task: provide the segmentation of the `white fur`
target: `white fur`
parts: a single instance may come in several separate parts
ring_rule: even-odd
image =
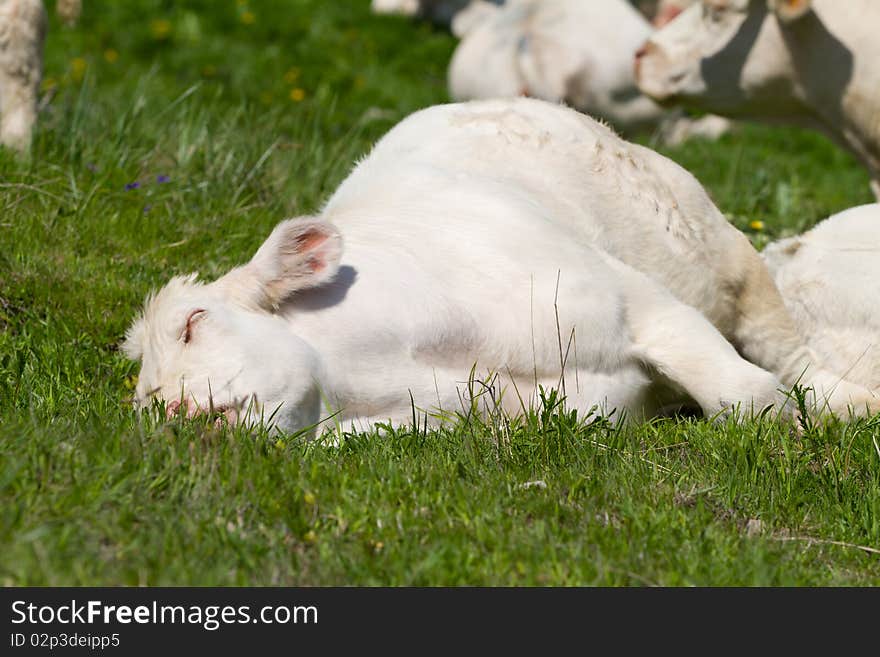
[[[854,152],[867,167],[879,190],[880,168],[880,5],[876,0],[817,0],[785,3],[774,0],[703,0],[656,33],[649,42],[646,54],[640,58],[637,75],[640,88],[649,95],[666,103],[680,103],[729,116],[800,124],[824,131]]]
[[[37,118],[38,97],[43,65],[43,49],[47,26],[47,16],[41,0],[0,0],[0,143],[23,153],[27,153],[30,147],[33,129]],[[81,8],[81,0],[58,0],[56,10],[61,18],[69,25],[77,21]]]
[[[496,3],[500,4],[503,0],[371,0],[371,8],[374,13],[381,14],[397,14],[427,19],[440,25],[449,26],[458,15],[474,6]]]
[[[879,408],[870,391],[824,370],[795,327],[762,261],[744,236],[728,224],[693,176],[657,153],[619,139],[608,128],[573,110],[531,98],[434,106],[410,116],[389,132],[338,188],[317,218],[283,221],[249,263],[208,284],[177,278],[151,299],[128,333],[125,352],[143,362],[136,395],[141,405],[153,397],[187,402],[190,411],[211,406],[269,416],[285,430],[308,426],[338,412],[334,419],[360,428],[380,420],[405,421],[411,418],[410,404],[437,413],[456,411],[469,396],[469,372],[488,380],[494,373],[504,406],[512,411],[533,400],[537,386],[563,386],[571,404],[585,411],[594,405],[642,418],[671,405],[696,402],[708,416],[741,404],[748,408],[780,403],[779,386],[792,383],[806,370],[806,383],[815,383],[819,402],[843,411],[848,403]],[[282,303],[266,303],[266,289],[276,289],[286,269],[297,273]]]
[[[509,0],[503,7],[475,4],[455,18],[454,28],[463,38],[453,56],[448,73],[450,96],[457,100],[483,99],[526,95],[554,102],[563,102],[583,112],[608,121],[618,129],[626,132],[654,128],[663,123],[669,141],[676,142],[693,135],[716,137],[728,129],[728,122],[715,117],[705,122],[688,121],[665,110],[638,90],[634,76],[634,56],[654,31],[651,24],[625,0]],[[482,7],[477,21],[472,16],[478,7]]]
[[[46,15],[41,0],[0,0],[0,143],[21,152],[27,152],[30,146],[32,130],[36,119],[38,95],[42,69],[42,52],[46,29]]]
[[[880,204],[871,204],[850,209],[830,217],[803,235],[778,241],[767,246],[762,253],[789,310],[807,341],[831,370],[846,374],[847,379],[873,389],[880,389]]]
[[[652,22],[655,27],[661,27],[674,19],[687,8],[700,1],[698,0],[660,0],[657,4],[657,9],[656,13],[652,18]]]

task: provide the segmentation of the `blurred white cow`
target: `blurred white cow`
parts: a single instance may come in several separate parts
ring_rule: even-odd
[[[180,276],[147,300],[142,316],[129,328],[123,350],[141,363],[135,401],[143,407],[154,397],[166,401],[166,411],[220,411],[232,420],[266,418],[287,431],[315,425],[330,414],[344,426],[366,427],[378,421],[411,422],[414,405],[431,413],[431,421],[460,408],[480,386],[468,384],[472,371],[490,383],[504,408],[515,413],[535,398],[537,386],[562,387],[570,405],[585,411],[594,406],[646,418],[674,405],[696,403],[706,415],[786,404],[779,388],[798,381],[815,387],[815,411],[879,411],[880,398],[825,367],[798,332],[760,256],[745,237],[725,220],[696,180],[675,163],[650,150],[621,140],[609,128],[571,109],[529,98],[438,105],[412,115],[390,131],[339,187],[318,215],[281,222],[248,263],[208,284]]]
[[[640,54],[637,75],[640,89],[660,102],[684,105],[728,116],[799,124],[821,130],[851,150],[867,166],[880,196],[880,95],[880,2],[869,0],[703,0],[653,35]]]
[[[659,28],[671,21],[689,7],[700,0],[661,0],[658,4],[656,14],[651,17],[653,25]]]
[[[791,314],[810,346],[829,368],[844,375],[849,380],[875,390],[880,388],[880,262],[880,204],[871,204],[850,209],[830,217],[802,235],[778,241],[767,246],[762,255]]]
[[[456,16],[465,9],[476,8],[478,12],[484,9],[481,5],[491,4],[498,5],[505,4],[505,0],[370,0],[372,11],[379,14],[397,14],[426,19],[440,25],[451,26]],[[635,7],[658,27],[670,21],[685,9],[698,0],[630,0]]]
[[[56,12],[60,19],[69,26],[75,25],[81,13],[81,0],[56,0]]]
[[[455,17],[464,10],[472,6],[494,4],[503,4],[505,0],[371,0],[371,8],[374,13],[381,14],[397,14],[425,19],[439,25],[450,27]]]
[[[634,73],[635,55],[653,33],[651,23],[625,0],[509,0],[503,7],[475,2],[455,17],[452,28],[463,38],[452,58],[448,74],[450,94],[454,100],[482,99],[526,95],[554,102],[563,102],[583,112],[608,121],[617,129],[627,134],[663,125],[664,141],[674,143],[693,135],[715,138],[728,129],[729,121],[715,117],[689,121],[662,108],[637,89]]]
[[[29,150],[33,128],[37,117],[38,96],[43,64],[43,49],[47,25],[46,11],[41,0],[0,0],[0,143],[23,153]],[[81,0],[58,0],[56,10],[60,18],[68,24],[74,23],[80,14]]]

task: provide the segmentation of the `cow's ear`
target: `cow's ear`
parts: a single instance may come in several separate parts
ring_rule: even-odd
[[[256,304],[268,309],[275,309],[288,297],[299,290],[315,287],[331,281],[337,273],[342,252],[342,239],[338,229],[329,222],[311,217],[284,220],[273,231],[246,266],[242,268],[235,280],[240,285],[246,285],[251,293],[256,292]],[[243,280],[240,274],[245,274]]]
[[[771,11],[773,11],[780,20],[786,23],[792,22],[806,15],[812,8],[812,4],[811,0],[768,0],[768,4]]]
[[[775,276],[777,270],[789,263],[796,255],[803,244],[803,238],[799,235],[794,237],[778,240],[767,245],[761,252],[761,256],[771,274]]]

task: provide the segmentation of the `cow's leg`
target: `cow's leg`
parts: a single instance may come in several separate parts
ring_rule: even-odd
[[[621,264],[617,267],[626,279],[627,295],[626,317],[634,355],[662,380],[682,389],[699,405],[708,417],[729,412],[738,406],[744,412],[758,412],[773,404],[777,411],[791,410],[791,404],[775,375],[745,360],[708,320],[696,309],[681,302],[647,276]]]
[[[742,410],[758,412],[773,404],[781,411],[788,400],[782,390],[782,384],[773,374],[743,359],[713,326],[697,310],[677,302],[668,305],[647,307],[643,304],[631,309],[630,327],[633,333],[635,352],[647,365],[661,376],[681,388],[698,403],[708,417],[740,406]]]
[[[5,5],[0,13],[0,143],[24,153],[29,149],[32,129],[36,120],[37,102],[42,66],[42,52],[46,29],[46,13],[40,0],[12,0]]]

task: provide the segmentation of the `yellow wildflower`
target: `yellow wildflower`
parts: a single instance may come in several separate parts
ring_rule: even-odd
[[[301,70],[297,67],[292,67],[286,71],[283,78],[285,83],[289,85],[293,85],[299,77]]]
[[[314,505],[316,502],[316,498],[314,494],[310,492],[306,492],[303,498],[304,502],[308,505]]]
[[[85,59],[78,57],[71,60],[70,69],[72,78],[76,81],[80,81],[82,78],[87,67],[87,63]]]
[[[753,230],[758,231],[762,231],[765,229],[765,225],[763,221],[759,220],[754,220],[749,223],[749,227]]]
[[[116,62],[118,58],[118,52],[114,49],[110,48],[110,49],[105,50],[103,54],[105,61],[111,64]]]
[[[301,102],[305,97],[305,92],[302,88],[296,87],[291,90],[289,96],[292,101],[297,102]]]
[[[165,19],[156,19],[151,22],[150,27],[153,37],[159,40],[163,40],[167,38],[171,31],[171,22]]]
[[[242,12],[240,16],[240,20],[243,24],[248,25],[255,23],[255,14],[248,10],[243,12]]]

